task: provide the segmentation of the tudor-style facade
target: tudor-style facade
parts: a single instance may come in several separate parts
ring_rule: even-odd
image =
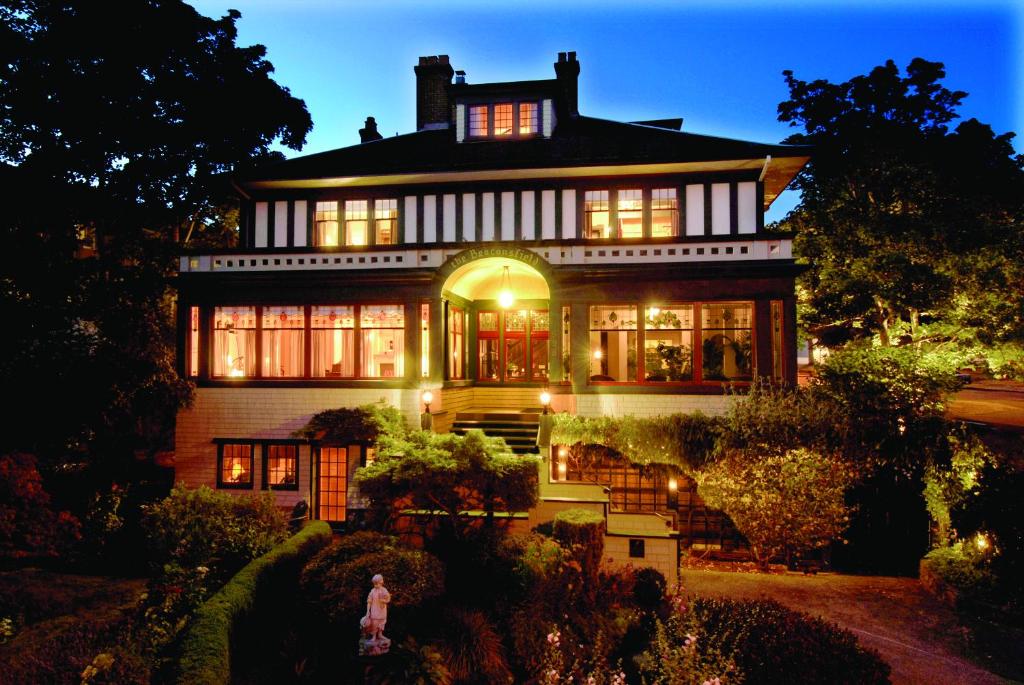
[[[316,411],[386,399],[417,422],[423,389],[431,389],[435,430],[447,430],[460,412],[537,407],[540,390],[550,390],[554,410],[586,415],[721,411],[729,400],[723,388],[748,383],[757,375],[792,384],[796,375],[794,276],[790,235],[764,232],[764,211],[809,158],[806,148],[745,142],[681,132],[681,119],[622,123],[580,116],[577,104],[578,63],[574,53],[559,53],[555,79],[469,85],[444,56],[421,58],[416,68],[417,132],[383,139],[368,118],[361,144],[281,162],[233,179],[242,202],[239,248],[182,256],[179,281],[181,370],[198,384],[195,405],[178,416],[177,479],[235,489],[274,489],[282,506],[306,497],[321,517],[344,521],[356,497],[347,480],[366,456],[366,447],[318,448],[290,437]]]

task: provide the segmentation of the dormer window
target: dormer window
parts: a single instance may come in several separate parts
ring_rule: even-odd
[[[529,136],[536,135],[539,131],[539,112],[538,103],[534,102],[524,102],[519,104],[519,136]]]
[[[489,132],[489,126],[488,105],[477,105],[469,107],[469,135],[472,137],[486,137]]]
[[[515,101],[483,104],[459,105],[459,140],[492,138],[493,139],[526,138],[537,136],[541,133],[541,103],[537,101]]]

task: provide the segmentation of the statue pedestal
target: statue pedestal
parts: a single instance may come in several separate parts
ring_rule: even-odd
[[[389,638],[381,636],[381,638],[365,637],[359,639],[359,656],[378,656],[389,653],[391,642]]]

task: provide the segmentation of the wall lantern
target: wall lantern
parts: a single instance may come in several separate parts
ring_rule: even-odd
[[[550,394],[546,389],[540,393],[540,401],[542,405],[543,409],[543,414],[548,414],[550,410],[551,398]]]
[[[421,399],[425,407],[424,412],[430,414],[430,405],[433,400],[433,393],[429,390],[425,390],[421,395]]]
[[[501,279],[501,288],[498,297],[498,304],[504,309],[508,309],[514,304],[515,298],[511,286],[511,280],[509,266],[505,265],[503,268]]]

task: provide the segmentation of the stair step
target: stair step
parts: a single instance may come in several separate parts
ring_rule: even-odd
[[[526,411],[528,412],[458,412],[455,417],[455,421],[497,422],[504,423],[539,423],[540,412]]]
[[[507,425],[481,424],[474,423],[456,422],[452,427],[453,430],[458,430],[467,431],[476,429],[481,430],[487,433],[502,434],[536,434],[537,430],[537,426],[525,425],[519,425],[515,426]]]

